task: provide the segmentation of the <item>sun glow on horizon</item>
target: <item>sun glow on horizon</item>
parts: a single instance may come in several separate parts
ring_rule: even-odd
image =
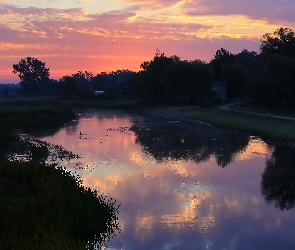
[[[281,26],[288,24],[290,28],[295,28],[295,21],[287,12],[295,9],[291,1],[283,0],[290,7],[278,6],[276,2],[269,3],[267,13],[263,4],[253,12],[243,0],[239,0],[231,6],[216,4],[216,0],[194,2],[187,0],[166,2],[162,0],[155,0],[151,2],[122,0],[84,1],[51,2],[45,1],[38,2],[30,0],[21,2],[14,0],[7,2],[0,1],[0,32],[1,36],[0,49],[0,66],[1,70],[0,83],[5,79],[14,79],[11,62],[16,63],[22,58],[27,56],[36,57],[40,60],[46,59],[45,63],[50,65],[51,76],[63,77],[62,72],[69,72],[70,68],[74,74],[79,68],[94,72],[109,71],[124,68],[136,71],[142,62],[151,60],[157,47],[168,56],[176,55],[185,60],[192,60],[199,59],[206,61],[212,59],[217,49],[224,47],[233,53],[237,53],[245,49],[258,52],[259,48],[259,40],[264,33],[270,32]],[[75,58],[80,57],[78,66]],[[238,1],[246,7],[241,8]],[[285,11],[286,15],[277,15]],[[10,71],[3,70],[11,67]]]

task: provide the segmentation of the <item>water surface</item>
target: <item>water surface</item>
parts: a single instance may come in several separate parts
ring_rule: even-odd
[[[60,162],[63,166],[80,175],[85,185],[97,189],[100,193],[117,200],[117,204],[121,204],[119,211],[119,222],[122,232],[106,243],[105,249],[217,249],[223,250],[236,249],[295,249],[295,233],[294,188],[295,174],[292,165],[295,160],[294,149],[273,145],[269,145],[260,139],[235,132],[217,129],[207,124],[191,121],[149,117],[111,112],[94,111],[81,114],[78,119],[60,130],[52,136],[40,138],[54,144],[60,145],[76,154],[82,155],[82,159]]]

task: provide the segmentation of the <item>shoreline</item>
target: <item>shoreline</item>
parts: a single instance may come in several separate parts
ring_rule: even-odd
[[[224,110],[217,108],[203,109],[196,106],[188,106],[180,107],[158,108],[153,108],[149,109],[144,112],[147,115],[176,118],[181,119],[185,118],[207,123],[220,128],[238,131],[254,136],[259,136],[265,141],[272,143],[280,144],[288,146],[295,146],[295,121],[291,120],[284,120],[275,117],[268,119],[266,115],[260,115],[237,111],[233,113],[228,110]]]

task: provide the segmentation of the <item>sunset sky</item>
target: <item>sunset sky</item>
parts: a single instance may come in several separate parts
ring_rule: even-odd
[[[157,48],[167,56],[177,55],[183,60],[192,60],[199,59],[209,62],[219,48],[224,48],[235,54],[245,49],[259,52],[260,39],[266,32],[272,32],[278,28],[283,27],[295,29],[295,0],[289,0],[125,0],[0,0],[0,83],[19,82],[19,78],[12,73],[12,65],[29,56],[45,62],[51,73],[50,78],[58,79],[65,75],[70,75],[80,71],[91,71],[95,74],[120,69],[138,70],[142,62],[152,60]]]

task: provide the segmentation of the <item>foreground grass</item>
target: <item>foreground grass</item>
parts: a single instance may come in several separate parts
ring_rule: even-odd
[[[266,116],[259,116],[236,112],[232,113],[228,111],[220,110],[217,108],[206,109],[202,109],[198,107],[179,107],[177,108],[153,109],[148,111],[148,113],[157,116],[173,117],[194,119],[197,120],[208,122],[216,126],[225,128],[234,129],[244,132],[263,137],[265,139],[270,139],[282,142],[291,142],[295,140],[295,122],[286,120],[278,119],[267,119]]]
[[[53,166],[34,162],[18,162],[0,161],[0,249],[85,249],[89,241],[94,241],[101,242],[107,238],[115,230],[116,226],[117,210],[114,206],[114,202],[110,201],[106,201],[104,197],[98,196],[96,192],[86,189],[82,186],[80,181],[75,178],[69,173],[61,169],[57,169]]]
[[[84,249],[92,243],[103,243],[113,232],[116,228],[117,210],[113,201],[107,201],[106,198],[89,189],[82,188],[81,181],[62,169],[58,169],[54,166],[38,162],[33,160],[47,159],[49,152],[46,145],[36,145],[20,139],[18,135],[14,133],[14,129],[35,132],[40,129],[57,129],[66,122],[74,118],[75,114],[71,106],[61,100],[44,98],[10,98],[0,100],[0,222],[0,249]],[[30,152],[32,161],[28,162],[9,161],[5,160],[11,152]]]

